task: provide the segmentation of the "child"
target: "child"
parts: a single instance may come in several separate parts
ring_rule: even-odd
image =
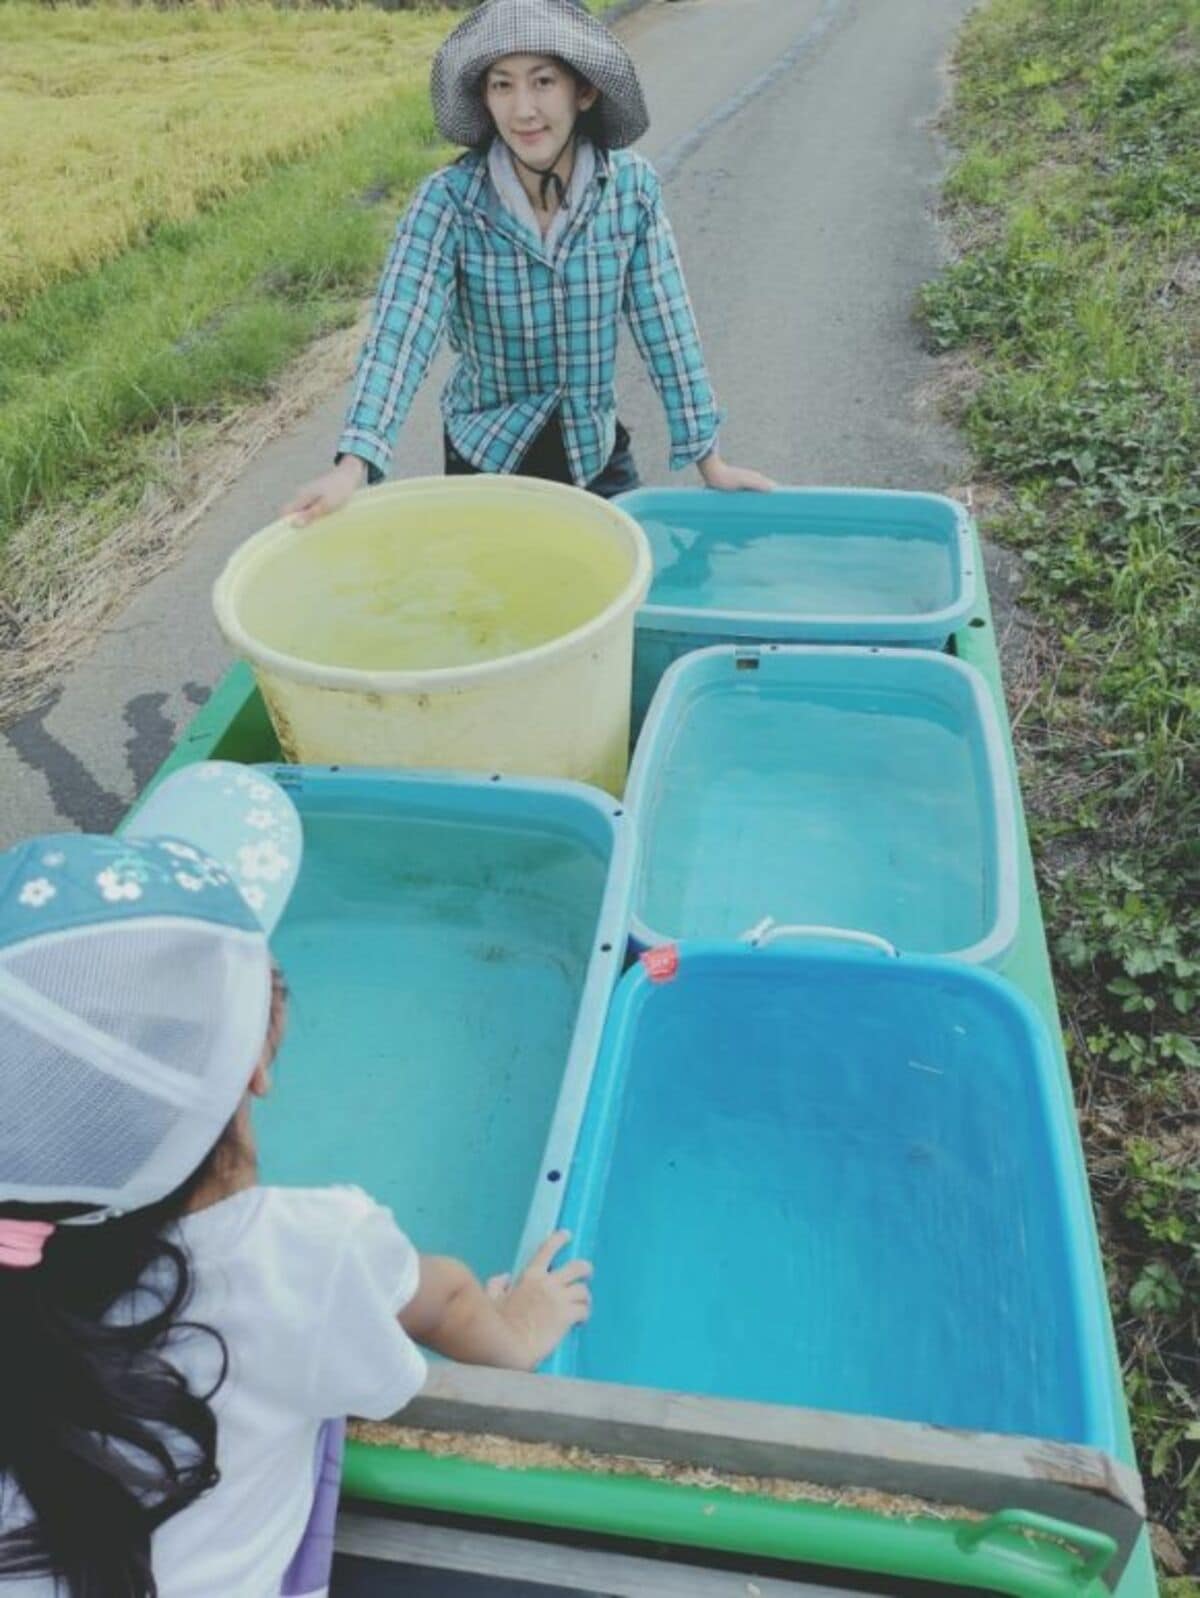
[[[0,1318],[4,1355],[0,1409],[0,1587],[6,1598],[266,1598],[324,1593],[328,1585],[344,1416],[388,1417],[418,1392],[427,1370],[417,1342],[457,1360],[532,1369],[588,1314],[587,1264],[551,1268],[566,1235],[552,1237],[512,1288],[484,1290],[461,1263],[418,1256],[388,1212],[355,1188],[275,1189],[258,1185],[249,1103],[266,1093],[286,1003],[266,942],[296,877],[300,824],[286,794],[257,772],[217,763],[188,769],[163,784],[122,839],[74,835],[34,840],[0,855]]]
[[[648,118],[635,68],[619,40],[573,0],[486,0],[444,41],[433,63],[432,96],[437,123],[446,140],[471,147],[459,161],[426,179],[401,219],[382,278],[334,468],[301,489],[284,509],[299,526],[340,507],[361,484],[381,480],[390,465],[396,436],[445,330],[460,359],[442,396],[446,473],[520,473],[571,483],[609,498],[639,485],[627,434],[617,418],[613,384],[619,321],[625,316],[667,412],[673,470],[695,463],[706,485],[723,490],[773,487],[761,474],[724,463],[717,450],[719,416],[657,175],[629,146],[647,129]]]

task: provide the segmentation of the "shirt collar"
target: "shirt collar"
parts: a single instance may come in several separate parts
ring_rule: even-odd
[[[516,163],[508,146],[498,137],[492,141],[487,158],[489,178],[499,202],[511,216],[527,230],[546,255],[553,255],[577,212],[597,170],[596,152],[590,141],[582,137],[578,142],[573,168],[563,203],[553,217],[546,232],[542,234],[536,212],[521,181]]]
[[[535,223],[533,229],[516,219],[502,203],[489,173],[489,153],[472,152],[461,163],[471,171],[471,178],[461,202],[467,210],[472,211],[539,258],[553,265],[553,252],[546,249]],[[611,161],[608,151],[592,146],[594,165],[592,179],[581,195],[581,202],[574,205],[567,221],[564,239],[573,238],[594,207],[603,186],[611,175]]]

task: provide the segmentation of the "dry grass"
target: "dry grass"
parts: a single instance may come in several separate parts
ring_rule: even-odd
[[[274,163],[311,152],[393,95],[424,80],[430,52],[447,29],[447,13],[385,12],[368,4],[340,10],[274,6],[257,0],[159,10],[118,0],[50,8],[23,0],[0,5],[0,314],[11,315],[47,286],[113,258],[162,224],[179,223],[249,185]]]
[[[365,320],[319,340],[281,374],[268,401],[231,410],[209,423],[192,423],[173,432],[168,440],[156,437],[148,483],[132,510],[123,506],[119,489],[94,496],[83,509],[73,505],[37,512],[23,523],[5,546],[0,568],[0,729],[44,698],[46,681],[59,676],[84,653],[110,614],[182,553],[193,528],[268,442],[291,429],[316,403],[345,381],[365,331]]]

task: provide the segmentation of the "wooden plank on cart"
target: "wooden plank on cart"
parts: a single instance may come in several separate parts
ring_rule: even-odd
[[[1137,1472],[1096,1449],[1044,1440],[963,1431],[857,1415],[699,1397],[640,1388],[442,1363],[433,1368],[425,1391],[393,1423],[402,1430],[452,1434],[468,1456],[478,1436],[585,1451],[600,1457],[611,1456],[861,1494],[877,1495],[882,1513],[890,1496],[904,1502],[908,1514],[913,1500],[980,1514],[1020,1508],[1112,1536],[1119,1551],[1108,1578],[1117,1579],[1144,1524],[1144,1502]]]
[[[614,1551],[541,1542],[524,1537],[428,1525],[394,1516],[342,1513],[338,1521],[337,1548],[339,1554],[378,1564],[382,1568],[378,1584],[380,1594],[396,1590],[386,1575],[386,1567],[441,1571],[445,1574],[495,1578],[549,1591],[578,1593],[583,1598],[749,1598],[856,1598],[856,1589],[785,1580],[737,1570],[714,1570]]]

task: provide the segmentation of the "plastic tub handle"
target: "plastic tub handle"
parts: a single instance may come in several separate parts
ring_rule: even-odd
[[[848,942],[874,949],[891,958],[899,958],[899,951],[890,941],[876,934],[850,929],[819,925],[791,924],[778,924],[768,917],[743,934],[739,941],[758,947],[764,947],[786,938],[830,940]]]
[[[957,1535],[958,1544],[967,1554],[998,1532],[1012,1531],[1055,1541],[1074,1550],[1080,1559],[1080,1567],[1074,1579],[1081,1587],[1103,1576],[1117,1552],[1117,1545],[1111,1537],[1099,1531],[1049,1517],[1030,1510],[1016,1508],[1001,1511],[982,1521],[963,1526]]]

